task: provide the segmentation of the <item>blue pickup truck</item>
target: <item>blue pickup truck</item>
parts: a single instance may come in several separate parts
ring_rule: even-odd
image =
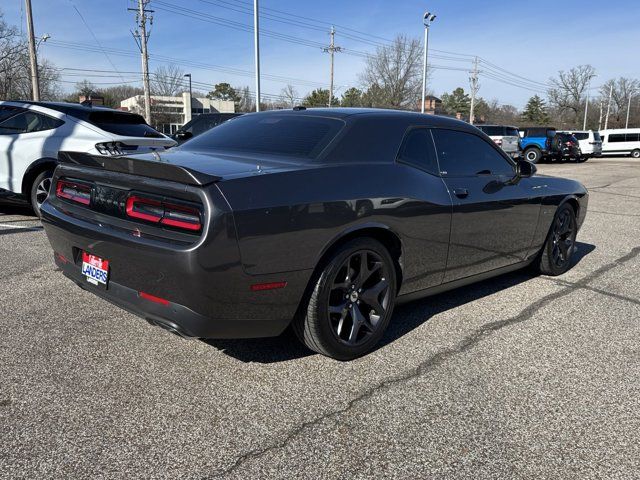
[[[556,157],[560,148],[559,141],[556,137],[556,129],[551,127],[528,127],[520,129],[521,139],[521,149],[524,158],[532,163],[537,163],[544,159],[550,159]]]

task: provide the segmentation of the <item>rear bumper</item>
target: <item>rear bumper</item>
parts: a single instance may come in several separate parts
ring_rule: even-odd
[[[247,338],[277,336],[289,325],[290,319],[250,320],[227,320],[213,319],[195,312],[186,306],[174,302],[158,303],[141,297],[137,291],[114,282],[109,282],[108,288],[97,287],[87,282],[81,273],[81,269],[70,261],[65,261],[56,256],[55,262],[65,276],[73,281],[80,287],[117,306],[158,326],[184,337],[211,338]]]

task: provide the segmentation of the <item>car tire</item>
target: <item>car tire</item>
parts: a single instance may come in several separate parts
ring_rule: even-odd
[[[397,288],[395,264],[387,249],[379,242],[371,238],[358,238],[349,241],[338,248],[324,264],[316,275],[306,308],[301,308],[299,314],[293,323],[293,329],[298,337],[309,349],[337,360],[345,361],[359,357],[371,351],[383,336],[393,313]],[[366,269],[361,268],[366,261]]]
[[[539,149],[535,148],[531,148],[524,151],[524,158],[531,163],[535,164],[540,162],[542,158],[542,153]]]
[[[39,217],[41,217],[40,207],[49,194],[49,190],[51,186],[51,179],[53,175],[53,170],[45,170],[36,176],[31,186],[30,193],[30,203],[35,214]]]
[[[544,245],[539,255],[536,265],[538,272],[545,275],[556,276],[563,274],[570,268],[573,254],[576,248],[575,244],[577,232],[577,224],[575,212],[571,205],[565,203],[557,211],[555,215]]]
[[[636,149],[631,152],[631,157],[635,159],[640,159],[640,149]]]

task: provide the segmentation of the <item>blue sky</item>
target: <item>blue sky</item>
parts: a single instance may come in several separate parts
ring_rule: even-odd
[[[348,86],[358,86],[364,59],[353,52],[374,52],[377,44],[402,33],[422,39],[421,15],[427,8],[438,15],[430,34],[431,63],[445,68],[433,71],[429,87],[437,95],[461,86],[467,89],[471,55],[478,55],[493,65],[482,65],[480,96],[521,107],[530,95],[545,92],[544,83],[559,70],[586,63],[592,64],[600,75],[594,81],[594,89],[609,78],[621,76],[640,78],[640,62],[637,54],[640,43],[640,1],[622,0],[613,2],[569,0],[562,1],[468,0],[463,1],[365,0],[311,2],[306,0],[260,0],[265,13],[274,15],[287,23],[262,18],[261,29],[294,37],[294,43],[264,35],[261,41],[262,49],[263,93],[279,94],[289,78],[301,96],[316,86],[328,85],[329,57],[316,44],[328,43],[330,25],[336,23],[336,44],[352,51],[336,54],[336,85],[340,94]],[[36,34],[51,34],[51,39],[41,47],[40,54],[62,68],[95,71],[63,70],[63,79],[68,90],[86,74],[97,85],[107,85],[112,82],[136,82],[140,61],[130,30],[134,25],[134,15],[126,9],[135,6],[131,0],[32,0]],[[226,26],[230,20],[235,26],[252,25],[252,15],[243,12],[253,4],[250,0],[152,0],[151,5],[155,12],[149,47],[151,54],[180,60],[198,85],[226,81],[235,86],[253,85],[253,33]],[[24,21],[22,0],[4,0],[1,7],[8,22],[18,25]],[[64,48],[68,44],[98,49],[94,52]],[[152,58],[151,68],[171,61],[166,59]],[[85,17],[97,41],[83,23],[73,6]],[[98,44],[112,51],[107,57],[99,51]]]

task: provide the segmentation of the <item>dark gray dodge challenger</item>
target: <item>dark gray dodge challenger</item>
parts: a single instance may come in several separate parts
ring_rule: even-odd
[[[155,324],[186,337],[213,338],[240,338],[278,335],[291,325],[300,339],[311,349],[342,361],[360,356],[374,348],[391,320],[395,303],[423,297],[531,265],[542,274],[560,275],[570,267],[577,232],[585,219],[588,191],[577,181],[536,175],[532,163],[511,160],[481,131],[461,121],[407,112],[358,109],[297,109],[240,116],[174,149],[150,155],[101,157],[67,152],[60,155],[50,194],[42,209],[43,221],[59,269],[79,286]]]

